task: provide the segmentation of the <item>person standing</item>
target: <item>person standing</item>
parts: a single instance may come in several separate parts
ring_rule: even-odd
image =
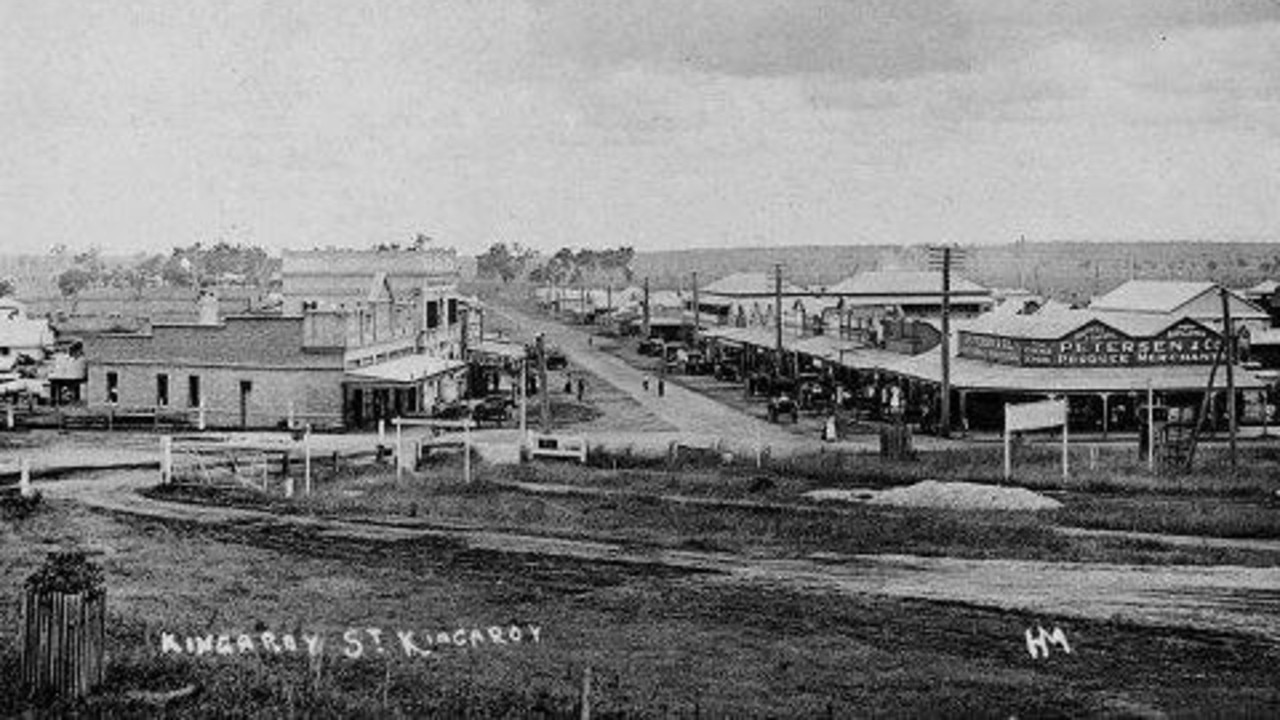
[[[665,380],[660,377],[657,383],[657,393],[659,397],[664,397],[665,393]]]
[[[646,394],[649,390],[650,386],[650,378],[646,373],[642,378],[642,388]]]

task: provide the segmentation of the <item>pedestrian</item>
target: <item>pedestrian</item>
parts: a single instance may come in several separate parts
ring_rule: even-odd
[[[650,379],[647,374],[642,377],[642,386],[643,390],[647,393],[650,387]]]
[[[572,394],[573,390],[573,382],[571,378],[566,378],[564,388],[564,394]]]
[[[583,399],[585,388],[585,380],[580,377],[577,381],[577,399],[580,403]]]
[[[665,380],[659,377],[657,385],[657,393],[659,397],[664,397],[665,393]]]

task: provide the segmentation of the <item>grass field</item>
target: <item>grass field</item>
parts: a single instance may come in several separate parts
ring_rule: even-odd
[[[1267,716],[1280,703],[1274,678],[1278,648],[1249,637],[992,611],[954,604],[792,592],[659,569],[463,550],[443,540],[389,543],[329,537],[309,529],[237,524],[209,528],[102,515],[56,501],[30,519],[0,528],[0,677],[15,671],[16,579],[31,573],[43,550],[76,544],[100,550],[108,584],[110,681],[80,712],[104,716],[157,713],[157,708],[127,696],[129,690],[162,691],[193,684],[195,693],[166,707],[165,714],[190,716],[574,717],[581,677],[591,667],[594,717],[1033,717],[1138,716],[1152,712]],[[538,624],[542,632],[540,644],[442,649],[432,658],[407,658],[394,651],[353,660],[340,653],[339,637],[349,628],[448,630],[495,624]],[[160,655],[160,634],[255,633],[263,631],[323,634],[332,644],[321,660],[256,653],[226,656]],[[1033,660],[1022,635],[1036,624],[1063,629],[1074,651]],[[11,684],[0,685],[0,716],[21,712],[22,703]]]

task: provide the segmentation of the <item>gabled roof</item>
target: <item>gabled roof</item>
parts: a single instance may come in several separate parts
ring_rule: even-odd
[[[1257,296],[1272,296],[1280,286],[1280,282],[1273,280],[1267,280],[1243,291],[1246,295]]]
[[[1170,313],[1206,293],[1213,291],[1218,287],[1215,283],[1207,281],[1173,281],[1131,280],[1121,285],[1112,291],[1093,300],[1090,304],[1090,309],[1153,313]]]
[[[773,295],[776,290],[776,282],[775,277],[766,273],[737,273],[715,281],[700,289],[700,294],[717,295],[746,296]],[[781,291],[784,295],[791,295],[805,293],[803,289],[783,280]]]
[[[863,271],[827,289],[827,293],[845,295],[926,295],[941,296],[942,273],[938,271],[896,270]],[[990,295],[992,291],[954,274],[951,278],[951,294],[969,294]]]
[[[973,319],[962,329],[966,332],[1006,337],[1020,337],[1052,340],[1064,337],[1092,323],[1100,323],[1131,337],[1153,337],[1171,326],[1189,319],[1181,316],[1147,313],[1098,312],[1090,310],[1068,310],[1028,315],[988,313]]]

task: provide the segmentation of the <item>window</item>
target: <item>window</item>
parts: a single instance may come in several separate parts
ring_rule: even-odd
[[[427,329],[435,329],[439,324],[439,301],[428,301],[426,308],[426,323]]]
[[[111,371],[106,373],[106,401],[109,403],[117,403],[119,399],[119,378],[117,372]]]
[[[447,315],[448,317],[448,322],[450,326],[458,324],[458,302],[456,298],[450,298],[447,305],[448,309]]]
[[[201,406],[200,381],[200,377],[196,375],[191,375],[188,379],[188,406],[192,408],[197,408]]]
[[[167,406],[169,403],[169,379],[167,374],[158,374],[156,388],[156,404],[159,406]]]

